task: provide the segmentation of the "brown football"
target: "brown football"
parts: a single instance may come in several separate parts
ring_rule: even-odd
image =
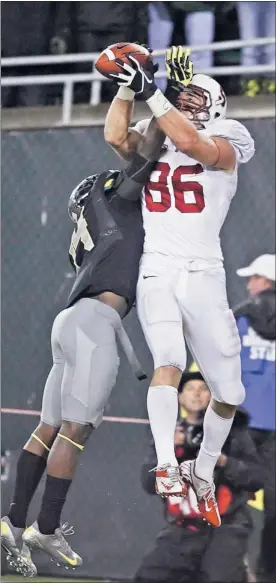
[[[110,73],[117,73],[122,72],[122,69],[115,63],[115,59],[119,58],[126,63],[128,55],[134,56],[140,64],[145,65],[150,55],[149,51],[144,47],[134,43],[122,42],[108,46],[100,55],[95,63],[96,69],[103,75],[108,78],[109,78]]]

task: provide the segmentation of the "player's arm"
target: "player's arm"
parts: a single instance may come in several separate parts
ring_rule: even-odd
[[[154,80],[154,73],[153,69],[142,67],[136,59],[132,55],[128,56],[129,64],[118,61],[117,64],[122,68],[122,73],[112,75],[117,81],[123,90],[134,90],[137,94],[142,93],[157,122],[158,126],[171,140],[175,145],[178,150],[199,161],[204,165],[217,167],[226,170],[234,170],[236,162],[236,154],[234,148],[227,139],[219,137],[210,138],[201,135],[194,126],[183,113],[178,111],[173,105],[157,87]],[[187,68],[184,73],[192,76],[192,70]]]
[[[202,163],[203,165],[217,167],[229,171],[234,169],[236,164],[236,153],[231,143],[223,136],[206,137],[200,133],[187,117],[185,112],[180,112],[175,108],[167,105],[164,97],[160,92],[152,95],[148,102],[150,107],[156,109],[156,115],[159,124],[179,150]],[[168,87],[172,95],[179,92],[179,89],[182,85],[183,91],[192,83],[193,75],[193,64],[190,58],[190,50],[185,50],[180,46],[167,49],[165,62],[168,80]],[[169,108],[162,116],[162,103],[165,110]],[[175,99],[169,97],[169,101],[175,104]],[[157,106],[157,100],[159,100],[159,106]]]
[[[128,161],[132,159],[135,153],[137,153],[149,160],[156,158],[160,151],[160,147],[163,143],[165,137],[154,117],[139,132],[129,127],[131,122],[133,107],[133,98],[134,92],[125,88],[121,88],[111,104],[106,117],[104,131],[105,141],[124,159]],[[125,96],[130,99],[121,99]]]
[[[139,145],[143,139],[143,135],[129,129],[131,122],[133,107],[134,92],[126,88],[122,88],[114,98],[109,108],[105,121],[104,134],[105,140],[124,160],[130,160],[132,156],[138,149]]]
[[[157,89],[153,96],[148,100],[148,104],[152,112],[157,119],[160,128],[171,140],[179,151],[184,153],[198,161],[205,166],[212,166],[229,171],[234,170],[236,163],[236,154],[232,145],[227,139],[218,137],[210,137],[203,136],[187,118],[184,113],[180,112],[172,106],[159,89]]]
[[[118,195],[123,199],[132,201],[139,200],[143,186],[147,183],[156,164],[156,160],[150,161],[136,153],[134,155],[132,160],[125,169],[120,172],[117,177],[114,186]]]

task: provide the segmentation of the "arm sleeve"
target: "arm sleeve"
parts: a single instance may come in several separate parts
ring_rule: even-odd
[[[159,157],[166,136],[159,130],[153,117],[150,119],[145,119],[138,122],[134,127],[130,129],[146,137],[138,153],[133,154],[131,161],[126,168],[118,173],[116,179],[112,184],[112,188],[116,188],[117,195],[126,200],[133,201],[139,200],[143,186],[147,183]]]
[[[165,140],[166,136],[162,130],[158,126],[156,119],[155,119],[153,115],[151,119],[143,120],[139,122],[132,128],[129,130],[135,132],[142,137],[137,147],[137,153],[148,160],[158,160]]]
[[[139,130],[139,133],[143,132],[145,138],[142,145],[139,153],[134,154],[131,161],[125,170],[121,171],[116,184],[117,186],[117,192],[120,197],[129,200],[134,201],[140,198],[142,187],[147,183],[159,157],[165,138],[165,134],[156,126],[156,122],[153,117],[151,120],[144,120],[135,126],[135,131]]]
[[[236,489],[242,489],[251,492],[255,492],[263,487],[263,479],[260,470],[259,458],[254,443],[247,430],[239,430],[233,438],[233,442],[231,446],[230,454],[224,468],[224,476],[231,486]]]
[[[149,161],[137,154],[135,154],[131,162],[125,170],[121,171],[117,179],[116,193],[123,199],[131,201],[139,200],[142,188],[147,182],[156,163],[155,161]]]
[[[223,120],[216,123],[214,123],[214,127],[212,133],[212,137],[220,137],[228,140],[232,145],[236,153],[237,160],[238,164],[243,163],[247,163],[253,156],[255,152],[254,140],[245,126],[239,122],[234,120]]]

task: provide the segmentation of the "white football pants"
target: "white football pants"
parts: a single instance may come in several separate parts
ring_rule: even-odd
[[[245,394],[241,379],[240,348],[240,340],[234,316],[229,307],[226,293],[225,274],[223,266],[200,271],[177,270],[163,275],[144,275],[142,269],[139,279],[137,289],[137,312],[145,337],[153,358],[155,369],[162,366],[174,366],[183,371],[186,366],[186,351],[184,335],[189,348],[203,375],[214,398],[219,401],[234,405],[238,405],[243,402]]]

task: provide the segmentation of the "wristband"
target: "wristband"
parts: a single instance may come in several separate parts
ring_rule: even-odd
[[[135,92],[128,88],[129,87],[120,86],[118,91],[116,95],[116,97],[120,98],[121,100],[128,101],[133,101],[135,96]]]
[[[156,119],[160,118],[173,108],[173,105],[169,102],[160,89],[157,89],[153,95],[148,99],[146,101]]]

